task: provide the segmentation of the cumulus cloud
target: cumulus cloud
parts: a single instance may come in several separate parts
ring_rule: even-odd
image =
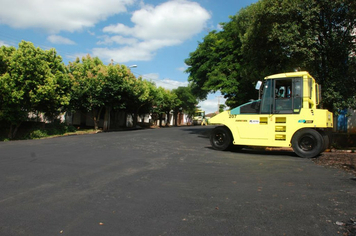
[[[120,23],[108,26],[103,29],[104,32],[111,33],[129,35],[145,40],[162,38],[167,39],[173,39],[184,40],[201,31],[205,25],[206,21],[210,18],[210,14],[197,3],[184,0],[174,0],[162,4],[155,7],[147,6],[133,13],[131,20],[135,25],[135,26],[131,28]]]
[[[39,28],[52,33],[57,33],[61,31],[66,31],[73,32],[88,27],[92,27],[98,22],[112,15],[127,11],[126,7],[134,3],[135,0],[103,0],[99,1],[95,0],[78,0],[74,1],[70,0],[17,0],[6,0],[1,2],[0,15],[0,24],[5,24],[15,28]]]
[[[109,61],[112,59],[117,62],[121,64],[121,63],[125,63],[131,61],[147,61],[151,60],[154,54],[155,53],[145,50],[141,50],[141,48],[139,47],[132,47],[126,46],[128,47],[118,48],[107,48],[109,47],[101,48],[94,48],[92,51],[94,56],[98,56],[100,58],[104,61]]]
[[[175,89],[179,87],[184,87],[188,86],[188,82],[182,82],[169,79],[170,78],[160,79],[159,73],[148,73],[150,74],[146,74],[142,75],[142,78],[146,80],[151,81],[155,83],[157,87],[162,87],[170,90]]]
[[[106,36],[102,36],[98,38],[102,39],[98,42],[96,43],[99,45],[111,45],[115,43],[115,44],[124,45],[132,45],[138,43],[138,40],[134,38],[126,38],[122,36],[118,35],[109,37],[110,36],[104,35]]]
[[[155,81],[156,85],[170,90],[175,89],[179,87],[186,87],[188,86],[188,82],[182,82],[169,79],[162,79],[164,80]]]
[[[181,72],[186,72],[184,71],[188,68],[186,67],[180,67],[176,69]]]
[[[127,38],[117,35],[118,36],[108,37],[104,36],[102,40],[97,43],[99,45],[112,45],[113,43],[123,46],[121,47],[115,47],[94,48],[92,51],[94,55],[107,61],[113,59],[119,63],[123,63],[131,61],[148,61],[152,59],[156,53],[156,49],[157,50],[163,47],[175,45],[179,44],[179,41],[172,39],[154,39],[146,41],[140,41],[134,38]]]
[[[143,79],[154,82],[156,83],[159,79],[159,74],[157,73],[150,73],[146,74],[140,75]]]
[[[206,114],[210,113],[214,113],[214,112],[218,111],[218,104],[225,104],[226,99],[223,98],[220,93],[216,93],[218,94],[211,94],[209,97],[208,95],[208,99],[204,101],[202,101],[198,104],[201,108],[203,110],[207,113]],[[219,95],[221,96],[218,96]]]
[[[57,35],[51,35],[47,37],[47,40],[51,42],[52,43],[57,44],[61,44],[72,45],[76,44],[75,42],[67,38]]]
[[[205,111],[207,113],[205,114],[212,113],[213,113],[217,111],[218,110],[218,106],[217,101],[213,100],[206,100],[201,102],[197,105],[201,107],[201,109]]]
[[[127,44],[123,47],[103,48],[95,48],[93,51],[94,54],[107,59],[105,60],[113,59],[120,62],[126,62],[130,60],[151,60],[155,53],[158,49],[181,44],[186,40],[199,33],[204,29],[207,21],[211,17],[208,11],[200,6],[198,3],[185,0],[172,0],[154,7],[150,5],[142,5],[142,9],[133,12],[131,20],[134,25],[130,27],[121,23],[110,25],[103,28],[103,32],[108,34],[104,40],[99,41],[99,44]],[[130,39],[127,43],[124,41]],[[135,38],[137,42],[133,43]]]
[[[216,28],[218,29],[216,30],[222,31],[223,29],[223,25],[219,23],[220,24],[217,24]]]
[[[6,44],[5,42],[0,40],[0,47],[3,46],[9,47],[11,45]]]

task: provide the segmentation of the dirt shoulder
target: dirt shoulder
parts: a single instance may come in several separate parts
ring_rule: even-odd
[[[317,157],[312,159],[315,164],[327,167],[335,168],[343,170],[350,173],[354,175],[356,181],[356,155],[355,148],[351,148],[349,149],[329,149],[326,151],[322,153]],[[293,148],[265,148],[266,151],[287,152],[293,152]]]
[[[314,162],[319,165],[335,168],[341,169],[348,172],[353,174],[356,178],[356,153],[355,153],[350,150],[332,150],[329,152],[324,152],[317,158],[313,159]]]

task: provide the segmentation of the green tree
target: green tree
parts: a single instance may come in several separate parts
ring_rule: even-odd
[[[144,102],[143,106],[139,109],[139,111],[138,115],[143,118],[142,119],[141,122],[144,122],[143,119],[145,115],[153,113],[154,107],[159,96],[159,91],[155,83],[151,81],[148,81],[144,80],[144,83],[146,83],[149,93],[148,99]],[[140,77],[139,79],[141,79]]]
[[[39,48],[35,48],[33,44],[29,42],[23,41],[19,44],[18,50],[12,47],[1,47],[0,52],[0,102],[1,106],[0,110],[0,118],[10,124],[9,138],[14,138],[18,128],[23,121],[27,120],[30,112],[34,113],[43,112],[47,117],[52,118],[61,111],[69,104],[70,98],[70,82],[67,76],[67,72],[60,56],[57,55],[54,49],[46,51]]]
[[[189,67],[186,71],[189,75],[190,86],[192,87],[192,92],[200,99],[205,99],[210,92],[215,92],[220,91],[223,96],[227,99],[226,104],[232,107],[240,104],[246,101],[246,97],[251,98],[255,97],[254,84],[254,80],[242,70],[241,65],[242,61],[241,50],[242,45],[239,37],[240,35],[235,17],[231,17],[231,21],[228,23],[222,23],[223,30],[218,32],[214,31],[210,32],[198,46],[197,50],[191,53],[189,58],[184,61]]]
[[[167,127],[168,125],[170,120],[170,116],[171,112],[174,108],[177,101],[177,97],[175,93],[173,91],[166,89],[162,87],[158,87],[157,89],[156,87],[156,95],[154,101],[152,105],[152,110],[151,112],[153,117],[155,121],[159,120],[159,126],[162,127],[163,115],[166,115],[167,120],[166,125]]]
[[[173,111],[177,105],[178,101],[179,103],[178,99],[177,94],[173,91],[165,89],[163,91],[163,99],[161,104],[161,108],[162,114],[165,114],[166,116],[167,121],[165,125],[168,126],[171,118],[171,111]],[[161,120],[160,122],[160,127],[161,125]]]
[[[323,104],[325,108],[334,109],[345,107],[352,102],[354,102],[355,86],[349,86],[355,83],[355,74],[354,70],[355,58],[349,56],[355,52],[355,34],[351,34],[356,27],[356,3],[352,0],[327,0],[323,1],[309,0],[261,0],[256,3],[240,10],[236,16],[231,17],[230,22],[223,24],[223,30],[219,32],[214,31],[209,33],[199,45],[196,51],[192,52],[186,62],[190,67],[186,70],[189,74],[189,80],[192,84],[194,93],[204,99],[208,93],[220,90],[227,100],[226,105],[235,106],[258,96],[252,87],[256,82],[267,75],[292,71],[296,69],[309,71],[323,87]]]
[[[10,129],[8,137],[12,139],[15,135],[17,129],[23,121],[27,119],[28,114],[26,110],[22,109],[21,101],[23,100],[24,92],[19,89],[15,80],[11,76],[8,72],[10,71],[12,60],[12,56],[16,51],[16,47],[8,47],[2,46],[0,49],[0,121],[8,123],[10,125]],[[13,131],[14,127],[16,129]]]
[[[110,128],[110,114],[112,110],[121,110],[126,109],[127,105],[126,96],[127,98],[127,91],[132,89],[131,81],[136,79],[132,73],[131,73],[130,69],[125,66],[111,63],[109,66],[104,66],[108,73],[103,74],[103,80],[105,81],[102,87],[101,97],[103,101],[105,108],[104,124],[103,128],[104,132]]]
[[[92,58],[88,55],[82,58],[82,62],[81,63],[78,57],[75,62],[69,63],[68,67],[71,79],[73,84],[71,106],[73,110],[80,110],[84,112],[92,112],[93,120],[95,129],[98,129],[98,125],[100,118],[100,116],[105,104],[102,95],[104,82],[104,76],[107,72],[105,67],[99,58]]]
[[[136,79],[129,69],[125,66],[111,64],[107,66],[103,64],[101,60],[97,57],[93,58],[88,55],[82,58],[82,62],[78,59],[74,62],[69,64],[68,69],[69,67],[70,76],[73,81],[72,98],[71,104],[73,110],[80,110],[84,112],[91,112],[93,117],[94,125],[95,129],[98,129],[101,115],[105,109],[104,122],[104,130],[109,129],[110,123],[110,114],[111,110],[125,109],[127,106],[129,94],[135,88],[134,84]]]
[[[309,71],[323,87],[324,106],[330,110],[345,107],[349,104],[349,100],[355,92],[354,86],[348,86],[355,82],[355,78],[350,72],[351,59],[349,54],[355,50],[355,38],[352,33],[356,26],[355,17],[355,2],[348,0],[327,0],[323,1],[307,0],[292,1],[288,0],[263,0],[239,12],[237,19],[241,31],[242,49],[244,61],[243,67],[252,75],[257,71],[256,78],[270,74],[291,71],[296,69]]]
[[[175,89],[171,91],[176,95],[176,99],[173,100],[174,122],[175,126],[179,125],[178,124],[178,114],[182,112],[186,113],[186,114],[190,115],[194,114],[196,107],[198,103],[197,99],[195,95],[193,95],[192,88],[190,87],[179,87]]]
[[[155,84],[149,81],[145,80],[141,78],[136,79],[133,74],[130,78],[126,93],[127,94],[125,99],[126,103],[126,111],[131,113],[133,118],[133,126],[135,127],[137,124],[138,116],[143,114],[148,113],[153,104],[156,97],[156,89]]]
[[[219,104],[219,113],[221,113],[225,110],[226,106],[225,104]]]

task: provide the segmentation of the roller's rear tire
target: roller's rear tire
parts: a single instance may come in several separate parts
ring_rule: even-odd
[[[292,139],[292,147],[295,153],[299,156],[305,158],[312,158],[318,156],[323,150],[326,146],[325,141],[322,135],[317,131],[313,129],[304,129],[297,131],[294,135]]]
[[[321,131],[321,134],[323,138],[324,142],[324,146],[321,152],[323,152],[330,147],[330,139],[329,137],[325,132]]]

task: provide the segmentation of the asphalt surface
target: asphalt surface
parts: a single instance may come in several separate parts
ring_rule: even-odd
[[[96,235],[254,235],[342,235],[345,229],[342,223],[356,217],[356,183],[349,174],[337,170],[316,165],[309,159],[301,159],[291,152],[270,152],[250,150],[223,152],[211,149],[208,136],[211,127],[177,127],[104,133],[36,140],[5,142],[0,143],[0,236],[33,235],[37,236],[58,235],[88,236]]]

